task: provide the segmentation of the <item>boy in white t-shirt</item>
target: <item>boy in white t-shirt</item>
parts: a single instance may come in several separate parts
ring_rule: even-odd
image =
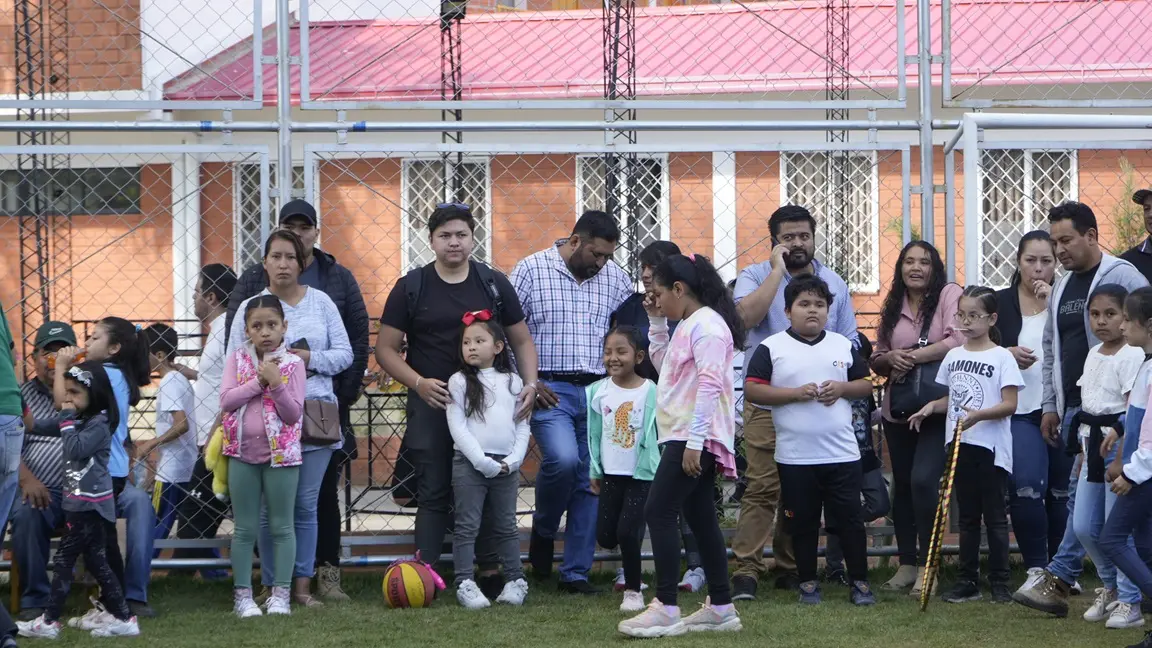
[[[139,442],[137,454],[138,461],[147,457],[155,450],[160,449],[155,464],[155,487],[153,499],[157,517],[154,539],[166,539],[170,533],[180,505],[186,496],[198,454],[196,434],[196,400],[194,390],[190,382],[173,364],[178,346],[178,337],[174,329],[164,324],[154,324],[143,331],[148,342],[151,368],[160,375],[160,385],[156,396],[155,425],[155,438]]]
[[[921,422],[933,414],[946,413],[945,444],[953,443],[960,427],[958,453],[954,483],[959,517],[960,575],[952,590],[943,595],[943,600],[953,603],[974,601],[983,598],[978,585],[982,521],[987,530],[989,553],[989,581],[994,602],[1010,602],[1008,529],[1006,505],[1008,479],[1012,469],[1011,415],[1016,411],[1018,391],[1024,381],[1014,357],[1007,349],[998,346],[999,334],[995,328],[998,303],[993,289],[971,285],[961,294],[954,324],[967,338],[966,344],[949,350],[940,365],[935,381],[949,388],[949,394],[928,404],[908,420],[912,428],[918,430]]]
[[[875,597],[867,580],[866,540],[861,502],[862,470],[850,399],[864,398],[872,392],[868,366],[845,337],[824,330],[833,297],[826,283],[814,275],[793,279],[785,289],[785,311],[792,327],[765,339],[756,349],[750,361],[745,386],[745,399],[755,404],[772,406],[776,434],[775,456],[781,481],[781,517],[792,536],[800,581],[800,601],[809,605],[822,602],[817,579],[817,553],[822,510],[835,523],[851,583],[850,601],[857,605],[874,605]]]

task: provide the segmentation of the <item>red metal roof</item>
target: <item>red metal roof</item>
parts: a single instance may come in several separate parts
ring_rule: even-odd
[[[825,89],[825,3],[802,0],[636,10],[637,96],[751,94],[784,94]],[[954,0],[952,12],[953,83],[956,87],[1013,85],[1152,82],[1152,40],[1143,35],[1144,27],[1152,24],[1152,0]],[[603,96],[603,23],[600,11],[494,13],[467,17],[462,26],[464,99],[594,98]],[[440,100],[440,35],[437,19],[330,22],[310,23],[311,90],[312,100]],[[893,0],[853,1],[850,8],[850,71],[854,99],[892,98],[897,81],[896,4]],[[238,99],[252,97],[251,39],[247,39],[164,85],[166,100]],[[916,53],[916,18],[914,6],[905,6],[906,54]],[[275,103],[275,67],[264,68],[264,96]],[[275,34],[266,29],[262,36],[264,53],[275,52]],[[299,67],[292,68],[293,103],[299,100]],[[291,54],[299,55],[299,26],[291,32]],[[915,83],[915,67],[909,67],[909,86]],[[933,24],[934,39],[939,39],[940,26]]]

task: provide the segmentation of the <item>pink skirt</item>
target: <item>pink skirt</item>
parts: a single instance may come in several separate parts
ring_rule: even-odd
[[[738,473],[736,465],[736,458],[734,454],[726,449],[723,444],[718,441],[709,439],[705,441],[704,450],[714,455],[716,462],[716,471],[722,478],[734,480],[738,478]]]

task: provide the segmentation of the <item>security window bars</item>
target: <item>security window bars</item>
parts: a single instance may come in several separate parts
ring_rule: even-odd
[[[490,233],[489,220],[491,180],[487,159],[466,159],[462,161],[434,159],[408,159],[403,162],[402,221],[404,262],[405,271],[434,261],[435,257],[430,246],[430,234],[427,229],[428,219],[440,202],[461,202],[470,206],[477,223],[474,239],[473,258],[483,262],[490,262]],[[458,185],[460,194],[455,193]]]
[[[836,272],[848,283],[851,290],[861,292],[876,292],[879,288],[879,204],[877,166],[874,153],[836,152],[803,152],[783,154],[781,168],[782,204],[795,204],[807,208],[817,220],[816,253],[818,259]]]
[[[1056,150],[989,149],[982,151],[979,179],[981,206],[981,283],[998,288],[1009,285],[1015,266],[1015,252],[1021,236],[1034,229],[1047,229],[1047,212],[1054,204],[1077,198],[1078,190],[1075,150]]]
[[[616,158],[612,174],[615,180],[615,196],[619,209],[619,224],[622,237],[615,261],[626,268],[629,267],[630,250],[637,252],[653,241],[669,239],[667,175],[665,158],[641,156],[631,159],[621,155]],[[577,202],[579,214],[590,210],[606,210],[609,187],[608,164],[603,156],[579,156],[577,160]],[[633,200],[628,201],[628,165],[633,165]]]
[[[110,168],[59,169],[28,171],[12,170],[0,172],[0,214],[12,216],[43,215],[72,216],[140,213],[141,184],[139,167],[114,167]]]
[[[234,193],[237,198],[235,206],[234,231],[234,255],[237,268],[243,269],[260,262],[262,256],[263,242],[260,238],[261,201],[260,194],[260,185],[261,177],[259,164],[239,164],[235,176],[236,189]],[[275,226],[279,207],[276,165],[272,164],[269,169],[269,193],[270,205],[269,210],[270,228]],[[293,166],[293,197],[302,197],[304,188],[304,166]]]

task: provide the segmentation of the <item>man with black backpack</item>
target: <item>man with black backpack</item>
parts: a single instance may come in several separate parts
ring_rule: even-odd
[[[476,222],[469,206],[459,203],[439,204],[427,221],[434,262],[409,272],[394,285],[385,303],[375,354],[383,371],[408,388],[407,423],[404,446],[414,465],[417,484],[416,546],[422,560],[434,565],[439,558],[446,533],[451,523],[453,444],[445,412],[450,399],[446,384],[461,365],[460,335],[464,313],[487,309],[504,327],[525,387],[518,400],[517,417],[528,417],[536,400],[537,354],[518,297],[506,277],[483,263],[471,260]],[[502,579],[483,568],[489,556],[496,565],[495,554],[478,553],[482,567],[478,582],[488,598],[498,596],[503,585]],[[407,357],[400,353],[407,336]]]

